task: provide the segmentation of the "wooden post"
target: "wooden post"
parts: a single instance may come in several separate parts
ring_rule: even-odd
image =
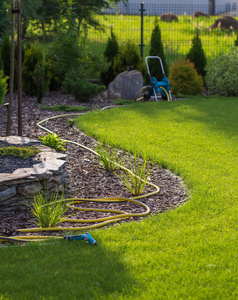
[[[15,15],[13,12],[15,4],[15,0],[11,0],[11,11],[12,9],[11,18],[11,54],[10,58],[11,62],[10,71],[10,76],[9,93],[9,97],[8,116],[7,121],[6,136],[7,136],[11,135],[11,131],[12,115],[13,94],[14,84],[14,33],[15,19]]]
[[[17,7],[19,12],[18,13],[18,135],[21,136],[22,136],[22,52],[21,33],[21,1],[18,1],[18,5]]]

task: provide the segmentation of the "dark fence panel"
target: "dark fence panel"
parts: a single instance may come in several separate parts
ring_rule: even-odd
[[[120,4],[116,7],[112,7],[92,16],[102,25],[101,30],[96,29],[92,26],[87,26],[87,34],[90,50],[95,51],[99,54],[103,54],[104,50],[112,28],[118,40],[119,44],[124,44],[127,40],[131,40],[139,47],[141,43],[141,30],[143,30],[143,40],[144,46],[143,51],[144,57],[149,54],[151,34],[157,18],[161,31],[162,39],[168,64],[170,64],[181,56],[185,56],[191,47],[191,42],[196,28],[199,28],[203,47],[208,58],[227,51],[234,43],[236,36],[236,32],[233,25],[224,30],[219,22],[217,28],[211,29],[216,20],[226,15],[232,16],[237,20],[237,8],[235,4],[229,6],[225,4],[215,6],[215,11],[216,15],[204,17],[193,18],[194,11],[198,11],[209,14],[209,3],[206,5],[182,5],[177,3],[173,4],[162,4],[144,3],[143,29],[141,26],[141,3],[138,4]],[[62,12],[58,10],[58,5],[56,1],[39,2],[35,2],[29,14],[29,8],[25,5],[23,0],[22,6],[24,15],[24,9],[28,11],[25,15],[29,19],[23,17],[23,22],[24,37],[26,41],[34,41],[39,43],[47,49],[48,43],[54,39],[57,34],[57,18]],[[161,15],[167,13],[172,13],[177,16],[178,21],[161,21]]]

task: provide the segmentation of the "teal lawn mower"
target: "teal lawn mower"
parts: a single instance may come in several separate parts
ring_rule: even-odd
[[[168,78],[166,77],[161,58],[157,56],[147,56],[145,59],[146,66],[148,74],[149,80],[149,85],[145,86],[141,89],[139,91],[137,94],[136,99],[137,101],[142,100],[142,99],[146,101],[150,99],[154,99],[157,101],[160,99],[169,100],[167,101],[172,101],[172,98],[170,90],[170,84]],[[148,59],[159,59],[163,76],[163,77],[161,81],[157,81],[156,77],[152,77],[150,71],[148,63]]]

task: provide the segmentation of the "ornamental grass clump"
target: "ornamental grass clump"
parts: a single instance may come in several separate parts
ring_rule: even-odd
[[[64,199],[64,191],[62,194],[60,198],[59,197],[59,193],[49,194],[51,193],[47,190],[44,194],[40,192],[34,196],[31,205],[29,205],[31,209],[31,213],[35,219],[34,223],[38,226],[42,228],[47,228],[56,226],[56,225],[62,221],[63,221],[63,216],[66,212],[68,208],[67,203]]]
[[[123,167],[123,172],[116,175],[123,181],[125,189],[126,189],[132,194],[135,196],[141,195],[143,192],[146,186],[149,179],[150,173],[150,169],[148,164],[147,163],[146,158],[143,158],[142,162],[140,163],[138,155],[134,155],[134,162],[129,164],[129,168],[125,167]]]
[[[119,165],[118,167],[117,158],[118,158],[117,149],[115,149],[111,148],[108,144],[104,144],[101,142],[99,142],[96,146],[96,148],[95,149],[98,155],[99,163],[103,165],[103,166],[106,170],[110,171],[118,169]]]

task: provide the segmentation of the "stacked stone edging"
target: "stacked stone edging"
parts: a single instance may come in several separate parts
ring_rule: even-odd
[[[33,197],[36,193],[48,191],[49,193],[54,192],[60,192],[64,190],[67,184],[66,163],[66,154],[57,153],[55,150],[45,146],[42,142],[24,137],[14,136],[10,136],[6,137],[0,137],[0,141],[4,141],[12,144],[26,146],[36,146],[40,151],[33,159],[40,162],[35,164],[30,168],[21,168],[16,170],[12,173],[0,173],[0,215],[2,215],[13,211],[21,207],[23,208]]]

